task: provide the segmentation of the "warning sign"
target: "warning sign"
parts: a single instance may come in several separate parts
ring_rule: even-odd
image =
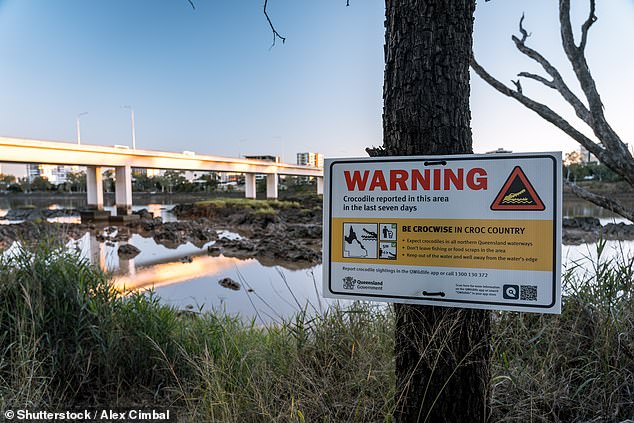
[[[556,313],[560,312],[561,214],[561,153],[479,155],[435,157],[403,157],[352,159],[327,159],[325,169],[324,294],[329,297],[373,300],[461,307]]]
[[[516,166],[495,199],[491,206],[491,210],[544,210],[545,207],[535,190],[522,170],[520,166]]]

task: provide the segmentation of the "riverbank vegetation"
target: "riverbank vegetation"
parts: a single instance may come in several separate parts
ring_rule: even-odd
[[[169,407],[183,421],[297,422],[308,421],[392,421],[394,387],[393,308],[380,304],[356,303],[346,308],[334,307],[316,316],[311,306],[284,323],[263,327],[228,316],[180,311],[164,305],[153,294],[118,295],[107,275],[73,253],[49,243],[37,243],[0,258],[0,409],[22,407],[45,409],[94,406]],[[634,312],[632,260],[606,260],[601,253],[589,273],[572,268],[565,276],[566,293],[561,316],[496,312],[493,319],[492,388],[493,421],[517,422],[584,421],[620,422],[634,416]]]

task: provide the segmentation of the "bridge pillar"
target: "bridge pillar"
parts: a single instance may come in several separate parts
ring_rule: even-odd
[[[256,197],[256,174],[250,173],[245,173],[245,197],[248,198],[255,199]]]
[[[102,172],[102,168],[95,166],[87,166],[86,174],[87,194],[87,203],[88,207],[95,208],[99,210],[103,210],[103,195]]]
[[[266,197],[269,199],[277,199],[278,197],[278,176],[277,172],[272,174],[267,174],[266,177],[267,184],[266,193]]]
[[[317,193],[319,195],[323,195],[324,189],[324,182],[323,177],[316,177]]]
[[[115,202],[117,210],[117,215],[127,215],[131,214],[132,208],[132,174],[130,165],[115,167],[115,176],[116,180],[115,189]]]

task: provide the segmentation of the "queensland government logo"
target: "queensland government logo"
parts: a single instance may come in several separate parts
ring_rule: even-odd
[[[355,287],[357,280],[350,276],[346,276],[348,277],[343,278],[343,288],[349,290],[353,290]]]

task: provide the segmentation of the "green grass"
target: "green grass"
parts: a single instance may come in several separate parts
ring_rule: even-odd
[[[134,406],[141,404],[172,408],[182,421],[253,422],[364,422],[391,421],[394,408],[394,318],[392,308],[359,302],[345,309],[334,307],[316,317],[303,312],[283,323],[265,327],[244,323],[237,318],[210,314],[184,313],[161,304],[155,295],[143,294],[121,297],[114,290],[108,276],[78,256],[44,242],[0,258],[0,408],[30,407],[48,408],[78,406]],[[601,253],[592,272],[582,277],[570,271],[565,277],[566,293],[561,316],[499,312],[494,313],[492,343],[492,421],[516,422],[589,421],[620,422],[634,416],[634,305],[632,297],[632,260],[605,260]]]
[[[498,313],[494,319],[493,406],[495,421],[570,422],[620,422],[634,416],[634,335],[633,260],[624,258],[622,254],[615,259],[605,259],[605,241],[597,244],[598,259],[584,261],[592,270],[582,275],[578,264],[572,266],[564,277],[564,289],[567,293],[563,302],[562,314],[558,316],[514,313]]]
[[[299,202],[295,201],[271,200],[259,200],[242,198],[234,199],[214,199],[195,202],[194,205],[199,206],[210,206],[218,208],[224,208],[228,207],[237,208],[243,208],[256,210],[267,209],[273,209],[277,210],[289,208],[300,208],[301,206]]]

